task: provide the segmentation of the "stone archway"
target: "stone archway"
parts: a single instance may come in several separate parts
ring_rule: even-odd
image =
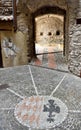
[[[67,47],[65,40],[66,42],[66,30],[65,32],[66,24],[66,11],[64,9],[60,9],[60,8],[56,6],[50,7],[51,6],[47,6],[43,7],[39,9],[35,12],[34,11],[33,18],[34,27],[33,27],[34,41],[38,42],[36,40],[37,35],[36,37],[36,22],[35,21],[37,20],[34,20],[38,18],[36,17],[42,17],[46,15],[55,15],[55,19],[57,22],[58,20],[60,24],[60,19],[57,17],[63,17],[63,24],[62,22],[63,26],[63,31],[62,29],[63,33],[62,31],[63,35],[63,45],[64,43],[63,48],[63,52],[64,56],[66,56],[67,50],[66,49],[66,45]],[[43,32],[40,32],[40,35],[43,35]],[[47,35],[51,35],[51,32],[47,32],[50,33]],[[53,29],[55,25],[53,25],[52,27]],[[57,33],[54,35],[59,35]],[[58,30],[57,28],[56,30]],[[49,23],[50,25],[50,22]],[[40,30],[40,27],[39,28]],[[44,38],[43,39],[44,41]],[[35,47],[35,44],[34,45]]]
[[[26,36],[27,52],[27,57],[29,60],[30,61],[35,55],[35,18],[36,16],[45,14],[50,13],[63,15],[64,17],[65,22],[64,27],[64,53],[66,56],[67,57],[68,57],[67,54],[68,56],[67,52],[68,52],[66,48],[69,48],[65,46],[68,46],[68,44],[66,44],[67,35],[66,35],[67,33],[65,31],[67,27],[66,26],[66,12],[67,8],[66,1],[64,0],[58,2],[57,0],[53,1],[45,0],[44,1],[34,0],[35,1],[29,0],[28,1],[24,0],[25,1],[22,0],[17,4],[18,12],[19,12],[17,17],[18,21],[17,26],[18,24],[18,30],[25,34]],[[18,22],[20,21],[21,23]],[[19,20],[20,19],[22,20]]]

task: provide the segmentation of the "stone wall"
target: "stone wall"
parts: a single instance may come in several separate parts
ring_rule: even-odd
[[[12,5],[13,1],[11,0],[0,0],[0,16],[7,16],[12,15],[13,11],[13,9]]]
[[[17,31],[21,31],[19,32],[24,33],[22,34],[26,36],[26,40],[27,52],[27,58],[26,56],[28,63],[30,61],[35,54],[34,41],[34,40],[33,36],[34,38],[33,34],[34,36],[33,31],[33,19],[31,11],[29,9],[26,4],[27,4],[27,0],[25,4],[24,1],[19,1],[19,3],[17,5]]]
[[[79,76],[81,76],[81,23],[79,24],[77,24],[77,19],[80,18],[81,18],[81,1],[79,1],[79,4],[76,0],[72,2],[71,0],[71,4],[69,6],[69,44],[70,42],[69,49],[69,63],[68,61],[69,65],[69,70],[73,73]]]
[[[40,8],[46,6],[52,6],[50,7],[54,6],[58,6],[59,8],[66,9],[67,8],[66,1],[67,0],[32,0],[34,1],[30,0],[21,0],[23,5],[23,3],[27,4],[27,7],[31,10],[29,11],[34,12]]]

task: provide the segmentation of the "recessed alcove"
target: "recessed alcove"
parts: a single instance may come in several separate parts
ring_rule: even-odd
[[[40,36],[43,36],[43,32],[40,32]]]
[[[60,35],[60,31],[58,29],[56,32],[57,37],[58,36]]]
[[[52,13],[50,14],[46,14],[35,17],[35,40],[37,44],[35,44],[35,48],[37,48],[38,45],[44,47],[42,46],[46,46],[47,48],[51,45],[54,49],[54,51],[63,51],[64,41],[63,43],[64,39],[64,16],[62,15],[52,14]],[[40,51],[39,53],[41,53]],[[37,55],[37,52],[36,53]]]
[[[53,34],[50,32],[48,32],[48,36],[51,36]]]

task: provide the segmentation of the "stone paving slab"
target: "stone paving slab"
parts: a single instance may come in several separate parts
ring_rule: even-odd
[[[50,95],[52,91],[53,91],[60,81],[64,75],[64,73],[60,72],[56,73],[58,72],[56,71],[49,70],[44,68],[45,69],[41,69],[40,67],[31,66],[32,73],[34,77],[35,83],[37,87],[39,94],[40,95]],[[58,77],[60,78],[57,78]]]
[[[29,130],[29,128],[28,128],[20,123],[19,123],[14,114],[14,112],[16,105],[22,101],[26,97],[36,96],[37,94],[41,96],[48,96],[52,95],[52,96],[57,98],[60,100],[67,106],[68,110],[68,115],[66,119],[60,124],[57,126],[56,124],[56,127],[48,129],[49,130],[80,130],[81,128],[81,79],[69,73],[65,73],[57,71],[39,67],[28,65],[26,66],[21,66],[17,67],[0,69],[0,85],[2,85],[6,84],[10,87],[6,88],[0,89],[0,130]],[[31,128],[31,130],[35,130],[33,129]],[[47,127],[46,129],[43,130],[47,130]],[[40,130],[40,129],[41,128],[37,129]]]
[[[0,90],[0,109],[5,110],[3,109],[9,108],[10,109],[14,109],[15,105],[22,100],[20,99],[22,98],[20,98],[16,96],[13,96],[15,95],[11,93],[6,89],[4,90]]]
[[[55,52],[57,53],[53,52],[55,53],[50,53],[48,52],[47,54],[43,54],[37,55],[37,58],[31,61],[30,64],[33,65],[44,67],[45,67],[49,68],[63,71],[67,71],[68,73],[68,63],[66,59],[63,55],[63,52]]]

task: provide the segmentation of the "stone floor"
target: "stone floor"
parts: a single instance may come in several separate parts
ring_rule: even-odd
[[[52,69],[50,69],[43,67],[32,65],[24,65],[26,66],[12,67],[8,68],[0,69],[0,130],[80,130],[81,128],[81,80],[80,78],[75,76],[68,72],[64,71],[59,71]]]
[[[30,64],[38,66],[45,67],[52,69],[63,71],[68,71],[68,65],[66,64],[68,64],[66,59],[63,55],[63,46],[59,44],[55,45],[51,45],[50,47],[50,45],[46,45],[36,44],[36,57],[37,55],[36,59],[33,60]]]

